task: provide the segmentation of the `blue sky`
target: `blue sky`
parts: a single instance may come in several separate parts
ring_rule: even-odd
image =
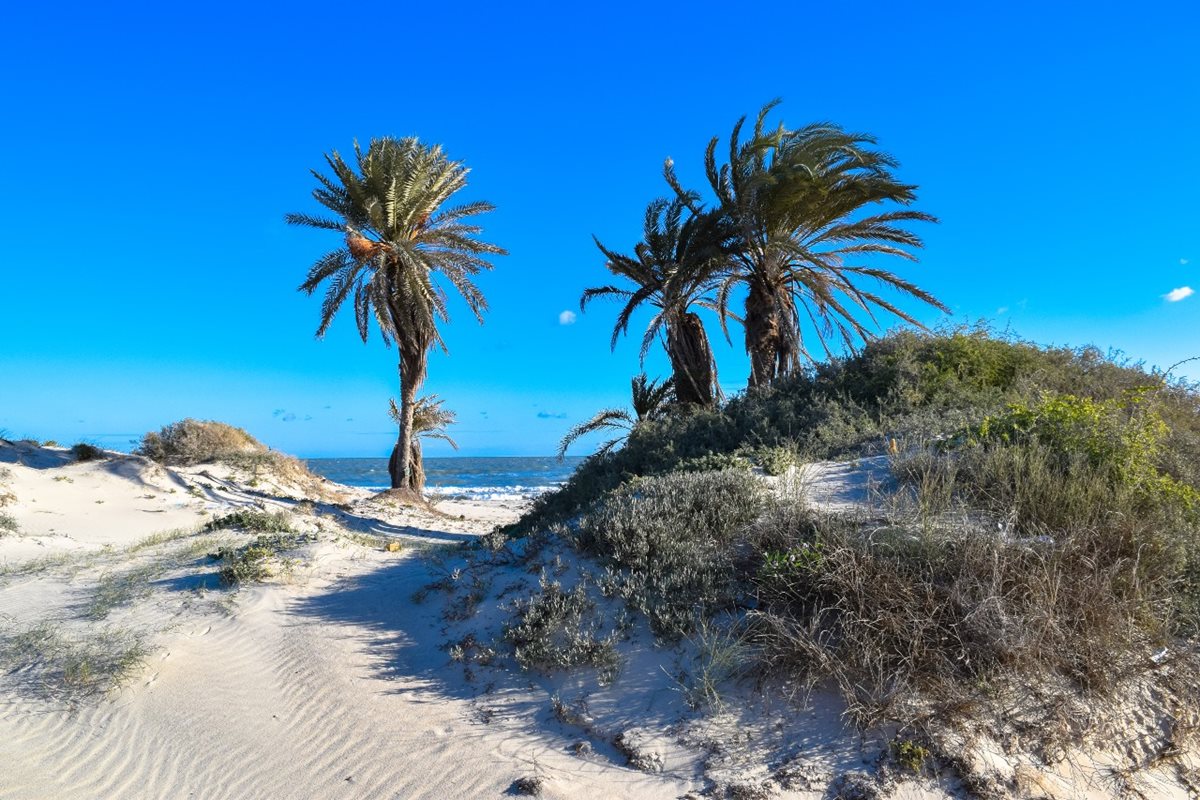
[[[445,336],[452,355],[432,357],[428,386],[461,416],[455,432],[466,455],[546,454],[572,422],[625,400],[637,362],[638,336],[608,350],[614,309],[599,302],[566,326],[559,313],[576,309],[580,290],[607,277],[590,235],[625,250],[637,240],[645,202],[664,193],[661,162],[671,155],[686,183],[697,186],[706,141],[775,96],[784,98],[778,116],[792,126],[823,119],[873,133],[902,163],[901,176],[921,186],[919,208],[938,215],[920,264],[894,266],[951,305],[959,322],[983,318],[1044,343],[1109,346],[1162,366],[1200,353],[1200,297],[1166,298],[1175,288],[1200,287],[1199,6],[1195,3],[777,4],[758,11],[705,3],[501,7],[496,4],[388,4],[334,15],[327,4],[57,5],[50,16],[27,3],[7,10],[0,34],[0,158],[0,427],[13,435],[123,446],[145,431],[189,415],[240,424],[272,446],[301,455],[386,455],[394,436],[385,411],[396,382],[395,355],[375,339],[364,347],[348,316],[315,341],[318,301],[294,291],[310,263],[333,244],[329,234],[284,226],[284,212],[314,210],[308,169],[322,165],[322,153],[379,135],[419,135],[473,167],[467,195],[496,203],[486,235],[512,252],[480,281],[493,307],[481,328],[460,303]],[[749,371],[741,351],[717,345],[722,384],[737,390]],[[667,372],[657,352],[647,368]]]

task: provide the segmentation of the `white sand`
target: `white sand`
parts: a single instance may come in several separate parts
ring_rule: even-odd
[[[420,603],[413,595],[436,579],[464,578],[454,544],[517,518],[520,509],[485,503],[441,503],[442,515],[392,508],[359,491],[345,489],[342,507],[320,502],[296,515],[298,525],[321,536],[303,549],[290,573],[236,591],[220,588],[200,534],[136,548],[151,535],[191,529],[235,507],[290,508],[314,487],[247,484],[224,468],[166,469],[128,455],[77,465],[61,450],[0,444],[0,495],[9,490],[17,499],[0,510],[15,517],[20,532],[0,537],[0,634],[8,637],[43,626],[62,641],[111,651],[127,634],[143,637],[146,654],[126,684],[104,696],[81,697],[33,662],[0,676],[0,798],[417,798],[500,797],[521,777],[541,777],[544,798],[675,798],[719,784],[758,784],[784,763],[798,776],[788,791],[776,785],[773,797],[824,797],[833,774],[868,769],[885,743],[845,729],[837,702],[819,695],[808,709],[765,701],[748,686],[734,689],[724,714],[689,713],[672,671],[688,667],[696,648],[662,649],[640,628],[621,647],[627,663],[611,688],[572,674],[550,677],[453,663],[444,646],[468,634],[495,637],[514,588],[537,580],[537,567],[569,576],[576,566],[567,548],[549,548],[536,563],[479,567],[481,601],[461,620],[446,613],[457,595],[436,592]],[[861,503],[862,470],[821,464],[808,474],[809,491],[832,502]],[[999,758],[998,771],[1030,770],[1018,783],[1051,798],[1116,796],[1054,775]],[[97,612],[97,586],[140,568],[149,575],[135,594]],[[1146,797],[1189,796],[1173,771],[1165,769],[1136,778]],[[895,783],[888,797],[952,797],[954,785],[909,779]],[[353,540],[353,532],[382,535],[405,543],[399,554]],[[620,739],[656,772],[633,769],[612,742]],[[571,710],[570,720],[555,719],[551,696]],[[331,500],[339,487],[320,487]],[[772,736],[786,725],[792,735]]]

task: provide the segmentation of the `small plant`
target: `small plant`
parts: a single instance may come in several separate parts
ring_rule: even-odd
[[[930,749],[910,739],[898,739],[891,742],[891,754],[896,763],[902,768],[913,773],[921,773],[925,765],[931,756]]]
[[[752,456],[760,465],[767,474],[773,476],[780,476],[784,474],[791,468],[799,463],[799,459],[797,451],[793,447],[781,446],[765,447],[753,451]]]
[[[71,447],[71,452],[76,461],[83,462],[101,459],[105,456],[104,451],[96,446],[86,442],[78,442]]]
[[[312,534],[284,533],[257,536],[252,542],[237,548],[222,548],[214,555],[223,562],[218,574],[225,586],[234,586],[244,583],[264,580],[274,575],[270,562],[277,558],[283,553],[295,549],[308,542],[315,541],[317,537]]]
[[[240,509],[210,521],[203,526],[202,530],[208,532],[230,529],[238,529],[251,533],[288,533],[293,532],[289,516],[284,512],[269,512],[252,509]]]
[[[42,442],[42,447],[52,448],[56,448],[60,446],[56,440],[51,439],[47,439]]]
[[[539,776],[525,776],[514,781],[510,788],[510,793],[515,795],[528,796],[540,796],[543,790],[544,782]]]
[[[0,536],[11,533],[16,533],[20,529],[16,519],[12,515],[5,512],[0,512]]]

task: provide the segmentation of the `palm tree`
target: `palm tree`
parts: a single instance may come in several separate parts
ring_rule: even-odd
[[[456,422],[455,412],[442,408],[443,400],[436,395],[429,395],[415,400],[413,411],[411,454],[411,467],[414,484],[423,487],[425,483],[421,439],[438,439],[446,442],[457,451],[458,445],[445,429]],[[389,414],[399,424],[402,419],[402,410],[393,399],[389,399]],[[392,460],[397,459],[397,454],[393,452]],[[394,468],[389,463],[389,472]]]
[[[585,435],[602,430],[612,430],[621,432],[617,437],[601,445],[597,451],[598,455],[607,454],[630,434],[640,421],[662,417],[673,400],[673,386],[670,380],[662,383],[650,379],[643,373],[634,377],[631,382],[633,410],[611,408],[600,411],[590,419],[573,427],[561,440],[557,456],[559,461],[563,460],[570,445]]]
[[[449,160],[440,146],[423,145],[417,138],[374,138],[364,153],[356,141],[354,165],[347,164],[336,151],[325,157],[332,176],[312,171],[319,184],[312,196],[333,214],[332,218],[289,213],[286,222],[340,233],[345,244],[317,259],[299,289],[311,295],[323,282],[328,282],[316,336],[323,337],[338,310],[350,297],[360,337],[366,342],[371,318],[376,319],[385,343],[398,346],[400,379],[399,436],[392,455],[390,471],[392,489],[403,488],[419,494],[423,486],[420,469],[412,463],[415,397],[425,378],[429,351],[435,346],[444,346],[437,323],[448,321],[447,294],[439,279],[445,279],[464,299],[479,322],[488,304],[471,277],[492,266],[483,256],[505,254],[504,249],[476,238],[482,229],[468,218],[494,209],[491,204],[479,201],[444,209],[443,204],[466,185],[467,167],[461,162]]]
[[[636,245],[632,256],[615,253],[596,239],[596,244],[606,258],[608,271],[635,284],[631,289],[611,285],[586,289],[580,300],[581,312],[594,297],[609,296],[626,301],[614,326],[611,343],[614,350],[619,336],[627,331],[633,312],[645,302],[657,309],[645,330],[640,354],[642,363],[654,339],[663,334],[673,373],[672,382],[678,404],[710,406],[716,403],[717,389],[716,366],[705,328],[692,306],[716,308],[708,296],[728,258],[732,236],[723,216],[710,212],[691,212],[688,207],[696,198],[678,196],[673,200],[659,199],[650,203],[645,211],[642,242]]]
[[[832,123],[818,123],[795,130],[764,130],[765,118],[779,101],[763,106],[747,142],[740,141],[745,116],[735,124],[729,140],[729,162],[718,167],[715,151],[720,137],[713,137],[706,151],[705,172],[720,209],[741,237],[733,271],[718,292],[718,305],[726,311],[732,288],[743,284],[747,290],[744,319],[746,349],[751,361],[750,387],[768,386],[815,358],[803,339],[804,320],[811,323],[824,354],[829,356],[833,337],[850,350],[873,335],[859,314],[876,324],[875,309],[882,309],[921,328],[921,323],[890,301],[857,285],[860,278],[869,277],[890,288],[947,312],[947,308],[933,296],[891,272],[855,262],[859,256],[888,255],[916,261],[909,249],[922,247],[921,239],[905,227],[905,223],[938,221],[928,214],[903,207],[872,214],[864,210],[879,204],[911,205],[917,187],[899,182],[891,171],[898,164],[891,156],[874,148],[874,136],[847,132]],[[679,197],[695,197],[681,188],[669,158],[663,172]]]

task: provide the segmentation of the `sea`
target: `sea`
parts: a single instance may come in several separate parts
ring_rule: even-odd
[[[532,499],[565,483],[584,458],[568,457],[561,462],[555,457],[542,457],[428,457],[424,459],[427,493],[448,499],[504,501]],[[316,458],[305,460],[312,471],[333,481],[347,485],[382,490],[389,487],[388,460],[381,458]]]

